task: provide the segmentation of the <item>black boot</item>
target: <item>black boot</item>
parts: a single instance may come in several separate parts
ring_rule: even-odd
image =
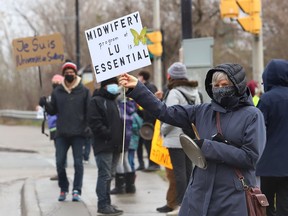
[[[135,183],[135,179],[136,177],[135,172],[130,172],[132,173],[127,173],[125,174],[126,186],[126,193],[135,193],[136,191]]]
[[[110,191],[110,194],[124,194],[126,192],[125,189],[125,174],[120,174],[116,173],[115,180],[115,188]]]

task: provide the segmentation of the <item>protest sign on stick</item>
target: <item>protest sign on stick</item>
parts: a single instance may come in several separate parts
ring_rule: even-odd
[[[133,13],[107,23],[98,26],[85,31],[85,34],[92,62],[97,82],[100,82],[119,75],[128,72],[150,65],[151,63],[146,43],[146,27],[142,27],[139,11]]]
[[[62,39],[59,33],[49,35],[21,38],[17,38],[12,41],[14,57],[17,69],[23,69],[29,67],[40,66],[49,64],[53,64],[62,63],[64,60],[64,51]]]

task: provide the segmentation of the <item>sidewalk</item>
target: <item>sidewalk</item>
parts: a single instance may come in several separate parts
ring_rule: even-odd
[[[84,175],[82,195],[82,202],[72,202],[71,191],[69,194],[65,202],[58,202],[57,200],[59,193],[59,189],[56,181],[50,181],[50,177],[41,177],[36,179],[30,178],[25,181],[23,192],[24,207],[28,216],[52,215],[55,216],[68,216],[79,215],[84,216],[97,215],[97,199],[95,191],[97,175],[97,169],[95,165],[90,163],[84,167]],[[165,204],[166,198],[167,183],[156,173],[149,173],[138,171],[136,179],[136,194],[111,195],[112,203],[124,211],[123,215],[126,216],[134,215],[139,216],[157,216],[166,215],[157,212],[156,208]],[[70,181],[70,190],[72,184],[73,168],[72,170],[71,166],[67,168]],[[112,187],[114,187],[114,182],[112,182]]]
[[[84,175],[82,193],[82,202],[72,202],[71,191],[65,202],[58,202],[59,189],[57,181],[50,181],[50,177],[56,174],[55,161],[55,151],[53,143],[47,137],[40,133],[40,128],[36,127],[22,126],[10,126],[0,125],[1,136],[0,143],[2,162],[0,168],[0,173],[5,173],[5,175],[1,175],[0,187],[1,193],[1,212],[8,215],[39,216],[84,216],[97,215],[97,197],[95,192],[97,176],[97,169],[93,154],[93,151],[91,151],[89,164],[84,164]],[[168,187],[168,183],[161,178],[156,172],[147,172],[138,171],[135,183],[136,185],[136,194],[112,195],[112,203],[124,211],[123,216],[158,216],[165,215],[156,211],[156,208],[162,206],[166,203],[166,191]],[[73,184],[72,181],[74,172],[71,148],[68,152],[68,164],[67,173],[70,180],[70,191]],[[111,187],[114,188],[114,180]]]

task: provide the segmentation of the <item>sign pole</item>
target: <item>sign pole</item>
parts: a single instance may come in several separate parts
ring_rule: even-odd
[[[42,77],[41,70],[40,66],[38,66],[39,79],[40,87],[41,91],[42,89]]]

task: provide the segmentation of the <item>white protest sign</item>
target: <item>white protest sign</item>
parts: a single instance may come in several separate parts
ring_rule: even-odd
[[[139,12],[136,12],[131,14],[93,28],[85,31],[85,34],[97,82],[100,82],[119,75],[151,64],[149,54],[146,43],[146,27],[143,28],[142,25]]]

